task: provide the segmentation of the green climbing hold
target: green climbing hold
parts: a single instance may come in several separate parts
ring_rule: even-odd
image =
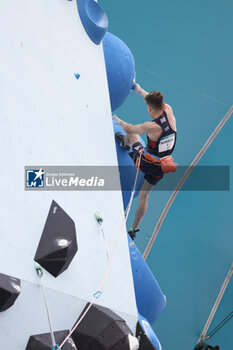
[[[43,276],[43,270],[41,266],[41,265],[36,262],[34,262],[34,266],[38,275],[41,277]]]
[[[99,224],[103,223],[103,219],[100,213],[97,212],[94,214],[96,219]]]

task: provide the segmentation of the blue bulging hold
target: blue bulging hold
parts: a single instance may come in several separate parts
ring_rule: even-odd
[[[107,32],[103,39],[103,44],[104,52],[107,74],[109,91],[112,111],[114,111],[122,105],[132,90],[133,81],[136,77],[135,68],[135,63],[134,58],[130,50],[126,44],[120,39],[111,33]]]
[[[138,315],[138,320],[143,330],[150,341],[155,348],[157,350],[162,350],[161,344],[160,343],[151,326],[147,319],[139,314]]]
[[[120,146],[118,142],[116,142],[116,147],[120,177],[124,207],[124,209],[126,209],[129,202],[135,179],[136,175],[136,168],[131,157],[129,156],[128,151],[125,150],[121,147]],[[138,196],[139,191],[144,181],[144,174],[140,172],[139,171],[136,189],[134,197]],[[115,121],[113,121],[114,133],[115,135],[115,133],[120,131],[121,132],[125,135],[125,133],[120,125],[117,125]],[[143,140],[141,138],[141,144],[145,145]],[[123,190],[125,189],[132,189],[130,190]]]
[[[78,9],[81,21],[86,32],[89,37],[95,44],[99,45],[105,34],[108,28],[108,18],[106,14],[100,6],[95,0],[77,0]]]
[[[166,305],[166,298],[163,294],[159,286],[147,264],[144,260],[141,254],[136,246],[129,236],[128,236],[130,256],[133,276],[135,293],[137,305],[138,310],[140,314],[148,320],[151,325],[156,321]]]

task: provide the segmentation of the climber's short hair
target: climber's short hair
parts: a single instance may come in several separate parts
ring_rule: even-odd
[[[156,91],[156,90],[147,94],[147,96],[145,98],[146,103],[153,109],[156,110],[161,110],[163,107],[164,102],[164,98],[163,94],[159,91]]]

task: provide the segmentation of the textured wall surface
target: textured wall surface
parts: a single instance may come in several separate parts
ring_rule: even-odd
[[[34,268],[33,260],[52,200],[56,201],[75,222],[77,233],[79,249],[68,269],[56,279],[45,271],[44,280],[47,291],[55,330],[70,329],[86,303],[97,290],[107,268],[106,253],[102,236],[94,216],[95,211],[99,211],[103,215],[105,234],[110,253],[114,250],[124,218],[121,192],[87,192],[83,191],[67,192],[24,192],[24,165],[116,165],[117,163],[104,59],[102,45],[97,46],[90,40],[82,26],[78,13],[76,2],[45,0],[36,1],[26,0],[9,1],[3,0],[0,5],[0,83],[1,105],[0,151],[2,168],[0,186],[1,197],[0,202],[1,219],[0,240],[0,272],[20,278],[22,282],[22,291],[14,306],[0,316],[0,336],[1,348],[9,350],[24,348],[30,335],[49,331],[42,295]],[[98,300],[99,303],[112,309],[124,318],[134,332],[137,314],[126,231],[103,294]],[[80,79],[75,78],[74,73],[80,73]]]

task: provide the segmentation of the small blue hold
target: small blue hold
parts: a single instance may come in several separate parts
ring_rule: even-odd
[[[77,80],[78,79],[80,78],[80,74],[76,73],[74,74]],[[70,1],[71,0],[69,0],[69,1]]]

